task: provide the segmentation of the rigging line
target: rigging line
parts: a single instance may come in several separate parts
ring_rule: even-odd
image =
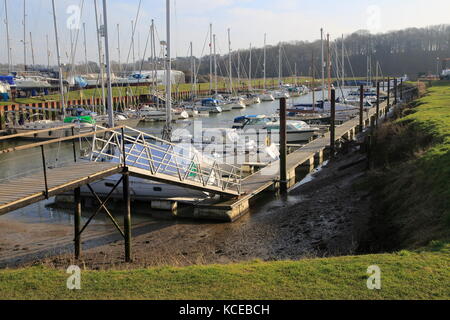
[[[342,88],[342,84],[340,80],[342,79],[339,75],[340,68],[342,65],[339,60],[338,57],[338,49],[337,42],[334,42],[335,55],[336,65],[333,65],[332,63],[332,68],[336,76],[337,82],[338,85],[341,93],[342,98],[345,99],[344,93]]]
[[[208,44],[209,33],[209,29],[206,35],[204,44],[202,50],[199,61],[197,69],[195,73],[196,77],[198,77],[198,76],[202,61],[204,57],[204,55],[203,57],[205,50],[207,42]]]
[[[356,84],[356,78],[352,67],[352,63],[351,65],[349,54],[346,48],[344,48],[344,52],[345,51],[348,63],[349,64],[353,79],[355,82]]]
[[[126,67],[128,70],[128,65],[130,57],[132,50],[136,28],[140,14],[142,0],[140,0],[133,25],[132,32],[132,37],[131,35],[129,50],[127,56],[126,63]]]
[[[288,65],[288,69],[290,73],[291,76],[293,74],[293,70],[289,60],[286,53],[285,48],[286,47],[282,46],[282,51],[284,55],[284,56],[286,59]]]
[[[255,69],[255,73],[254,75],[256,79],[257,75],[257,74],[256,69],[259,69],[258,68],[259,65],[260,67],[261,59],[263,59],[263,52],[261,51],[258,57],[258,59],[256,65],[258,67]]]
[[[139,73],[142,74],[143,65],[144,63],[145,57],[147,50],[150,37],[151,33],[151,30],[152,26],[150,25],[148,34],[146,40],[143,56],[141,61]],[[140,79],[139,77],[138,84],[140,83]]]
[[[140,0],[133,25],[132,31],[132,35],[130,41],[129,52],[128,50],[127,58],[125,64],[125,72],[130,71],[129,68],[129,62],[130,58],[134,45],[134,38],[136,30],[136,28],[140,14],[142,0]],[[131,89],[131,93],[133,94],[133,90],[129,85],[124,82],[121,85],[117,86],[122,88],[122,89],[126,86]],[[132,66],[133,68],[136,66]]]

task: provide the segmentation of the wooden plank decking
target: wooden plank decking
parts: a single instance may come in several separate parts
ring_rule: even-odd
[[[122,168],[119,164],[109,163],[80,162],[58,168],[47,170],[48,192],[48,196],[53,196],[101,179],[111,175],[122,171]],[[0,214],[6,213],[45,199],[45,182],[43,173],[39,172],[25,177],[8,180],[0,183]]]

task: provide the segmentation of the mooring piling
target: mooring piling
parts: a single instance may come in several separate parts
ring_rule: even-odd
[[[380,83],[381,82],[377,81],[376,94],[376,127],[378,127],[380,114]]]
[[[388,83],[387,92],[387,112],[389,112],[390,102],[390,77],[387,78]]]
[[[131,201],[129,181],[129,174],[125,167],[122,174],[123,178],[122,182],[123,186],[123,198],[125,207],[124,208],[124,227],[125,249],[125,262],[131,262]]]
[[[398,101],[398,79],[396,78],[394,78],[394,105],[397,105]]]
[[[75,206],[74,211],[74,232],[75,236],[74,240],[75,252],[75,259],[79,259],[81,254],[81,236],[80,232],[81,220],[81,190],[79,187],[74,189],[74,202]]]
[[[401,78],[400,81],[400,101],[404,100],[403,99],[403,78]]]
[[[331,89],[331,105],[330,124],[330,159],[334,159],[335,155],[335,118],[336,114],[335,109],[335,89]]]
[[[364,104],[364,86],[362,85],[360,85],[360,101],[359,120],[359,124],[360,130],[362,133],[364,126],[363,120]]]
[[[286,162],[287,154],[287,141],[286,118],[286,98],[282,98],[280,101],[280,133],[279,131],[280,139],[280,190],[281,194],[287,194],[288,187],[287,174],[287,160]]]

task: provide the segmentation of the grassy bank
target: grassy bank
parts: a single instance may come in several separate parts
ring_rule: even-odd
[[[307,259],[296,262],[287,261],[277,262],[257,262],[229,265],[196,266],[181,268],[153,268],[137,270],[111,271],[81,271],[81,290],[70,291],[65,287],[68,275],[64,271],[39,267],[0,271],[0,299],[7,299],[449,299],[450,262],[449,247],[421,252],[412,252],[402,251],[396,254],[387,254],[321,259]],[[367,290],[367,268],[371,265],[378,265],[381,270],[381,290]]]
[[[81,290],[71,291],[66,288],[67,274],[62,270],[42,266],[0,271],[0,299],[7,299],[450,299],[450,147],[450,82],[435,82],[426,95],[401,112],[406,116],[382,126],[376,134],[373,156],[374,168],[366,186],[358,186],[369,189],[376,207],[371,234],[365,246],[378,251],[398,248],[398,252],[393,253],[314,259],[304,259],[300,261],[256,262],[227,265],[194,266],[181,268],[166,267],[129,270],[82,271]],[[381,270],[381,290],[368,290],[366,284],[368,276],[367,267],[377,265]]]
[[[415,102],[403,111],[404,117],[382,126],[376,135],[376,141],[373,154],[375,167],[372,177],[369,182],[377,209],[373,223],[376,227],[371,238],[377,239],[381,250],[419,247],[435,240],[449,241],[450,237],[450,82],[433,82],[432,87],[428,88],[425,96]]]

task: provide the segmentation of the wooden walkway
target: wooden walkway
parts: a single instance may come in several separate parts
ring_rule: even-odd
[[[25,177],[8,180],[0,183],[0,215],[26,206],[39,201],[45,200],[47,196],[51,197],[64,192],[71,191],[76,188],[102,179],[113,174],[122,172],[123,168],[119,164],[109,163],[78,162],[58,168],[47,170],[48,196],[46,192],[44,175],[42,172],[33,174]]]
[[[275,161],[268,166],[257,172],[243,179],[242,184],[242,189],[243,195],[238,199],[233,199],[225,201],[218,201],[215,199],[208,199],[197,204],[196,212],[194,213],[194,217],[215,218],[232,221],[238,218],[249,209],[249,201],[256,196],[264,191],[275,187],[280,179],[280,165],[279,161]],[[288,180],[295,180],[295,170],[303,165],[311,168],[314,164],[314,158],[319,155],[322,158],[324,150],[330,147],[330,133],[328,132],[321,137],[316,139],[287,156],[287,164]],[[359,116],[336,127],[335,134],[336,142],[344,138],[351,139],[359,126]],[[374,107],[364,113],[364,126],[365,128],[376,115],[376,108]],[[380,115],[385,115],[388,103],[384,102],[380,104]],[[321,164],[322,159],[318,160]]]

